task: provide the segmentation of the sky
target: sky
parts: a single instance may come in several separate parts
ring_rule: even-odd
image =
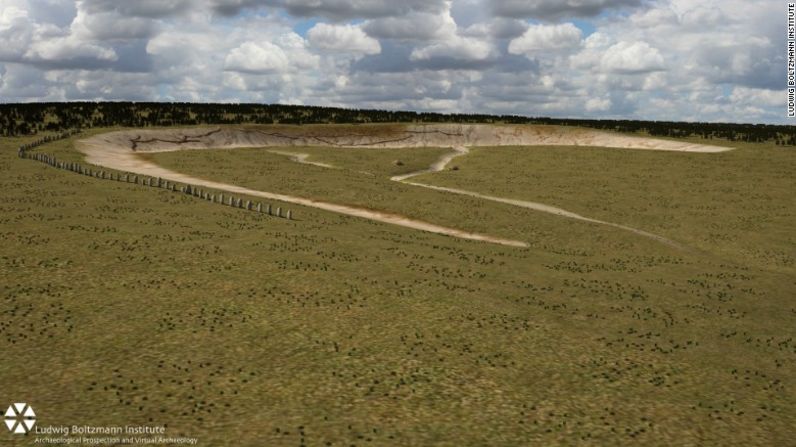
[[[445,112],[512,114],[550,117],[785,123],[785,36],[786,2],[775,0],[134,0],[0,0],[0,102],[104,100],[274,103]]]

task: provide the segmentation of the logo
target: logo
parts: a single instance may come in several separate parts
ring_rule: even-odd
[[[17,434],[26,434],[33,428],[36,422],[36,416],[32,407],[25,403],[16,403],[10,405],[5,413],[5,423],[9,430],[10,431]]]

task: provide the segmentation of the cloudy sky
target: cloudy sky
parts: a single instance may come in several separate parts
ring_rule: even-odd
[[[87,100],[131,100],[259,102],[450,112],[507,113],[537,116],[623,118],[785,123],[785,2],[776,0],[81,0],[0,0],[0,102]]]

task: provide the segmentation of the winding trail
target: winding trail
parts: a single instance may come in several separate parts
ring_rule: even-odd
[[[83,140],[80,147],[83,152],[87,154],[87,162],[122,171],[154,177],[159,177],[166,180],[214,189],[231,193],[241,194],[305,206],[332,212],[444,235],[471,240],[488,242],[507,246],[525,248],[530,247],[526,242],[495,237],[451,228],[395,214],[346,205],[337,204],[289,195],[255,190],[226,183],[208,180],[173,171],[143,159],[130,150],[122,150],[94,145],[94,143]],[[298,162],[306,163],[306,157],[298,156],[293,159]],[[285,153],[295,157],[293,153]]]
[[[518,200],[486,195],[470,191],[415,182],[403,181],[403,183],[415,186],[478,198],[486,200],[520,207],[586,222],[610,226],[631,232],[641,236],[649,238],[678,249],[684,249],[684,247],[676,242],[655,234],[631,227],[619,224],[586,217],[560,208],[536,202]]]
[[[457,146],[452,148],[453,152],[443,155],[441,158],[426,169],[405,174],[391,177],[391,181],[404,182],[408,179],[420,175],[430,173],[439,172],[445,169],[450,162],[454,159],[469,153],[469,149],[463,146]],[[409,184],[422,185],[422,184],[417,183],[405,182]]]
[[[586,222],[609,226],[631,232],[638,235],[649,238],[669,246],[679,249],[685,248],[676,242],[661,236],[645,231],[624,225],[586,217],[564,209],[536,202],[519,200],[493,196],[455,188],[445,187],[417,182],[407,181],[411,178],[425,174],[443,171],[455,158],[463,156],[469,153],[469,148],[462,146],[452,147],[452,152],[445,154],[428,168],[421,170],[391,177],[390,180],[414,186],[477,198],[524,208]],[[288,156],[292,161],[303,164],[307,164],[329,168],[337,168],[332,165],[308,161],[309,154],[303,153],[293,153],[285,151],[268,151],[273,153]]]
[[[329,164],[317,162],[309,161],[310,154],[304,153],[297,153],[285,151],[273,150],[268,150],[269,153],[286,156],[292,161],[297,163],[311,165],[325,168],[334,169],[338,169],[334,166]]]

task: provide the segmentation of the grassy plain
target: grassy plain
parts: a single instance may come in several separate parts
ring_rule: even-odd
[[[324,445],[789,445],[796,425],[796,320],[793,215],[795,152],[766,145],[747,145],[726,154],[689,154],[573,148],[481,148],[455,162],[461,169],[418,178],[424,182],[543,202],[662,234],[695,248],[682,252],[616,229],[389,182],[389,176],[427,164],[445,150],[289,149],[344,168],[335,170],[298,164],[260,149],[163,153],[151,156],[158,163],[187,173],[273,192],[287,192],[394,211],[459,228],[521,238],[533,245],[526,250],[455,239],[291,205],[300,220],[288,221],[209,203],[184,195],[81,176],[15,157],[21,138],[0,140],[0,288],[1,402],[29,402],[37,410],[39,425],[167,424],[170,435],[196,436],[205,446]],[[68,140],[43,146],[41,151],[79,159]],[[32,445],[32,438],[0,433],[1,445]]]

